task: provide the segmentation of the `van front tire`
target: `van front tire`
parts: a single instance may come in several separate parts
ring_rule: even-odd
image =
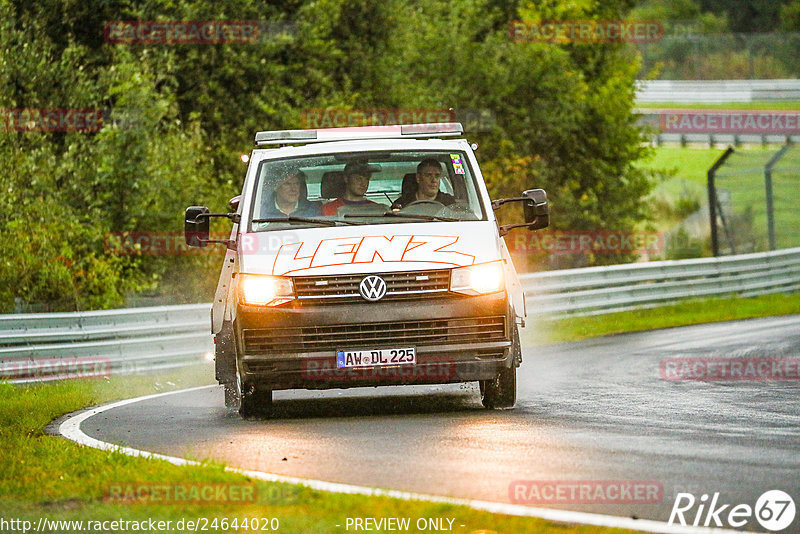
[[[491,380],[485,380],[480,382],[480,388],[482,396],[482,403],[485,408],[490,409],[509,409],[514,407],[516,399],[516,368],[513,364],[511,367],[502,369],[497,377]]]
[[[245,418],[254,417],[262,417],[269,416],[272,411],[272,390],[260,390],[254,389],[242,395],[240,405],[238,410],[240,415]]]
[[[490,380],[484,380],[479,382],[482,403],[485,408],[490,409],[509,409],[514,407],[516,399],[516,369],[521,360],[521,343],[518,329],[515,325],[513,335],[513,339],[511,351],[512,359],[508,368],[503,368],[495,378]]]
[[[272,390],[264,389],[259,389],[251,385],[242,384],[240,376],[237,371],[236,382],[224,384],[225,405],[228,409],[238,412],[243,418],[256,417],[262,417],[270,415],[272,407]]]

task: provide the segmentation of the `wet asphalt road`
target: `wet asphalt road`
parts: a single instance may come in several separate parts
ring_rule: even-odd
[[[800,357],[800,315],[611,336],[577,343],[524,348],[524,360],[518,375],[518,398],[516,410],[488,412],[481,407],[476,385],[412,386],[342,390],[275,392],[275,416],[266,420],[243,420],[225,410],[221,390],[217,387],[130,404],[90,418],[81,428],[96,439],[175,456],[218,459],[236,467],[321,480],[499,502],[514,502],[508,488],[517,480],[545,481],[608,480],[652,481],[663,485],[664,500],[656,504],[582,504],[536,503],[532,505],[667,521],[677,492],[720,494],[719,503],[753,504],[765,490],[780,489],[790,494],[800,509],[800,380],[723,382],[666,381],[659,375],[659,362],[666,357]],[[785,532],[800,532],[799,519]],[[753,519],[747,529],[762,529]]]

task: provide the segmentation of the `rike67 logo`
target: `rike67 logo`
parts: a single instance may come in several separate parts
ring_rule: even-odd
[[[718,492],[714,493],[710,500],[708,494],[703,494],[698,500],[690,493],[678,493],[669,518],[669,525],[677,523],[683,526],[723,527],[725,522],[729,526],[738,528],[746,526],[753,518],[765,529],[775,532],[783,530],[792,525],[796,514],[795,502],[790,495],[780,490],[769,490],[762,494],[757,500],[753,508],[748,504],[731,505],[720,501]]]

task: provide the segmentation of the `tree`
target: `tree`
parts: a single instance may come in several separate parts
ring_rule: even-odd
[[[547,187],[553,205],[553,227],[590,230],[634,228],[647,214],[641,201],[651,187],[647,176],[632,165],[644,153],[631,111],[637,60],[628,46],[613,44],[577,44],[515,43],[507,36],[511,20],[553,18],[622,18],[633,3],[627,0],[537,3],[528,1],[444,0],[321,0],[278,3],[261,0],[236,0],[218,5],[196,0],[88,0],[81,2],[3,0],[0,4],[0,66],[6,75],[0,81],[0,106],[7,108],[64,108],[103,109],[128,120],[106,122],[101,130],[88,132],[0,132],[0,160],[8,170],[0,179],[0,238],[8,254],[0,270],[0,307],[8,312],[18,301],[46,303],[52,309],[122,306],[126,295],[147,290],[185,300],[207,300],[214,285],[219,257],[122,255],[109,250],[109,239],[121,232],[180,233],[184,206],[202,203],[219,212],[239,190],[244,173],[238,155],[250,149],[255,130],[301,127],[302,111],[314,108],[449,108],[481,110],[496,121],[468,135],[482,146],[478,152],[492,196],[509,196],[531,187]],[[137,20],[256,20],[288,30],[248,44],[184,45],[115,44],[102,39],[107,21]]]

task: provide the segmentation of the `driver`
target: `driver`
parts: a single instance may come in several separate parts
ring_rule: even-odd
[[[433,158],[426,158],[419,163],[416,172],[416,186],[410,195],[404,195],[397,199],[392,205],[392,209],[396,210],[404,207],[416,201],[434,201],[446,206],[455,203],[455,198],[451,195],[443,192],[439,189],[443,171],[441,163],[437,160]]]

